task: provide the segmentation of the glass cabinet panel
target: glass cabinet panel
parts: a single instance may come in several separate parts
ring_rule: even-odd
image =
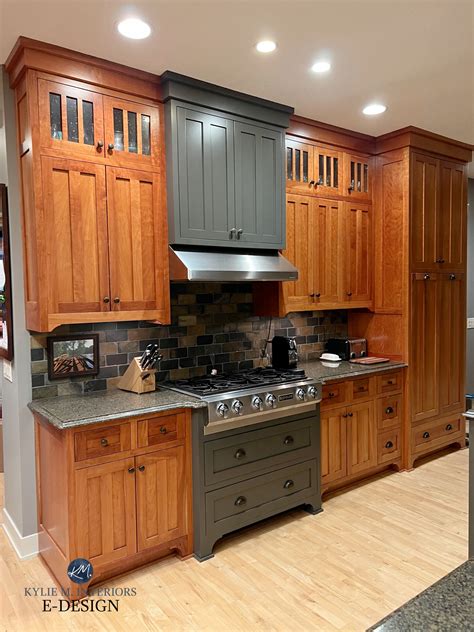
[[[295,180],[300,181],[301,179],[301,152],[299,149],[295,149]]]
[[[94,145],[94,114],[93,103],[88,101],[82,101],[83,115],[83,142],[88,145]]]
[[[289,180],[293,180],[293,150],[290,146],[286,148],[287,156],[287,179]]]
[[[128,151],[134,153],[138,153],[137,140],[137,116],[136,112],[130,112],[130,110],[127,114],[128,122]]]
[[[114,148],[116,150],[122,151],[124,148],[124,138],[123,115],[123,109],[114,108],[113,111],[114,140],[113,142]]]
[[[71,142],[79,142],[79,136],[78,113],[78,102],[76,98],[66,96],[67,112],[67,140]]]
[[[61,140],[62,138],[62,116],[61,99],[61,95],[53,93],[49,93],[50,109],[50,118],[51,134],[51,138]]]
[[[335,193],[339,188],[339,153],[330,150],[320,149],[318,150],[317,170],[318,170],[316,183],[318,187],[322,187],[326,189],[331,189],[330,193]]]
[[[150,156],[151,152],[150,136],[151,134],[151,123],[150,116],[143,114],[141,116],[142,142],[142,154]]]

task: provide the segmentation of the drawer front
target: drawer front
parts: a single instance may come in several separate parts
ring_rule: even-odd
[[[402,395],[391,395],[393,396],[384,397],[377,400],[377,415],[378,429],[379,431],[384,430],[398,426],[400,426],[402,417]]]
[[[378,434],[378,463],[381,464],[397,460],[401,455],[401,430],[392,430],[390,431]]]
[[[397,392],[401,391],[403,383],[402,380],[402,371],[396,371],[398,372],[384,374],[382,375],[376,376],[377,382],[377,394],[383,394],[388,393]]]
[[[258,430],[250,431],[234,436],[207,442],[204,447],[205,457],[205,478],[206,486],[241,476],[252,475],[266,467],[280,466],[292,460],[306,460],[318,457],[318,440],[319,426],[317,416],[312,416],[307,418]]]
[[[74,437],[75,460],[80,461],[114,454],[129,450],[131,449],[131,427],[130,423],[123,423],[101,428],[97,428],[76,433]]]
[[[349,384],[349,397],[351,401],[355,401],[362,400],[375,396],[375,383],[373,378],[366,377],[351,381]]]
[[[340,382],[338,383],[332,383],[323,385],[322,392],[322,399],[321,406],[326,407],[345,404],[347,399],[346,390],[347,382]]]
[[[316,459],[279,470],[210,492],[206,493],[206,514],[212,524],[229,524],[229,531],[271,514],[302,503],[304,499],[319,492],[319,470]]]
[[[171,415],[155,417],[137,421],[137,446],[140,448],[165,444],[183,439],[185,431],[185,416],[181,414]]]
[[[433,422],[427,422],[414,427],[412,430],[412,443],[414,452],[424,452],[431,448],[449,444],[452,439],[452,435],[462,434],[462,422],[461,417],[455,417],[442,420],[437,420]]]

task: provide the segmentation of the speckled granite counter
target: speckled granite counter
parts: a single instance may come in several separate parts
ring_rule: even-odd
[[[466,562],[423,592],[405,604],[371,628],[367,632],[461,632],[474,631],[474,559]]]
[[[392,361],[374,365],[365,365],[355,364],[345,361],[341,361],[337,367],[327,367],[320,360],[308,362],[300,362],[297,368],[303,368],[306,372],[308,376],[323,383],[331,381],[355,378],[376,373],[386,372],[391,370],[403,368],[407,366],[405,363]]]
[[[194,398],[168,390],[159,390],[155,392],[139,395],[117,389],[75,396],[67,396],[36,400],[29,404],[31,410],[38,413],[57,428],[61,429],[124,418],[167,410],[187,407],[196,408],[206,407],[205,403]]]

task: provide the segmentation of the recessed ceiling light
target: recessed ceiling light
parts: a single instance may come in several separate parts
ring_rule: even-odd
[[[277,46],[275,42],[270,40],[263,40],[265,41],[261,41],[256,44],[256,48],[259,52],[264,53],[268,53],[273,52],[276,48]]]
[[[118,24],[118,31],[124,36],[133,39],[144,39],[148,37],[151,33],[151,29],[149,25],[143,21],[137,18],[129,18],[122,21]]]
[[[365,107],[364,106],[363,113],[366,115],[370,116],[380,114],[386,111],[387,107],[385,105],[379,104],[373,103],[375,104],[370,104]]]
[[[312,67],[311,68],[312,71],[316,73],[323,73],[329,71],[331,67],[330,63],[326,61],[320,61],[315,63],[314,63]]]

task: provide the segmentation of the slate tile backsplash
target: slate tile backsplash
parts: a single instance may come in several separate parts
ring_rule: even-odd
[[[213,368],[225,372],[259,366],[262,361],[262,353],[269,330],[270,319],[253,316],[252,289],[250,284],[182,283],[171,285],[172,323],[168,326],[153,325],[146,322],[128,322],[62,326],[50,335],[95,332],[99,334],[100,371],[98,376],[49,381],[47,372],[46,335],[31,335],[31,354],[33,399],[101,390],[115,387],[133,357],[139,356],[150,342],[158,343],[163,357],[157,375],[157,381],[182,378],[205,374]],[[291,313],[286,318],[272,319],[270,335],[295,335],[301,360],[319,358],[327,338],[336,335],[347,335],[347,316],[345,311]]]

